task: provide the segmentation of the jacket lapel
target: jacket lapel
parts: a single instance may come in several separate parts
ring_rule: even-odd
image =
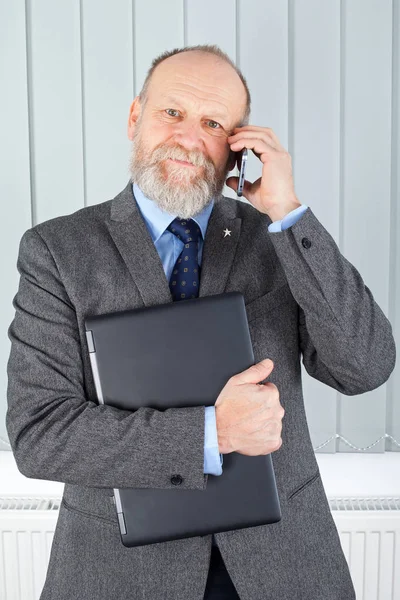
[[[111,205],[110,218],[106,222],[109,232],[137,287],[145,306],[173,302],[172,297],[162,263],[133,194],[131,181],[129,181],[125,189],[112,200]],[[199,297],[223,293],[225,290],[239,239],[242,219],[236,216],[236,201],[226,197],[215,202],[208,223],[203,249],[200,284],[199,291]],[[225,235],[224,229],[230,230],[230,235]]]

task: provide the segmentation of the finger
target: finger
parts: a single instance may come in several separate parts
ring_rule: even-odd
[[[252,149],[254,153],[261,161],[263,154],[266,161],[272,150],[273,151],[277,152],[277,150],[263,140],[257,138],[253,139],[245,138],[243,140],[239,140],[233,144],[232,143],[231,149],[236,152],[240,152],[244,148]]]
[[[248,129],[248,130],[255,131],[263,131],[268,133],[274,140],[278,145],[281,145],[280,141],[278,137],[272,128],[256,126],[248,125],[241,128],[236,128],[233,130],[233,134],[239,133]]]
[[[277,151],[279,151],[281,148],[277,146],[274,140],[266,135],[261,135],[257,132],[244,132],[239,134],[238,134],[229,138],[228,142],[230,145],[244,139],[260,139]]]
[[[238,133],[242,131],[250,130],[255,131],[261,131],[259,132],[265,131],[269,132],[273,135],[276,136],[272,128],[258,126],[252,125],[246,125],[242,127],[237,127],[232,130],[233,132]]]
[[[261,134],[260,138],[265,134],[271,138],[278,147],[282,147],[278,137],[275,133],[271,128],[265,128],[254,126],[246,126],[242,128],[235,128],[233,131],[231,136],[228,136],[228,139],[232,139],[241,134],[245,134],[247,130],[248,131],[257,132]]]

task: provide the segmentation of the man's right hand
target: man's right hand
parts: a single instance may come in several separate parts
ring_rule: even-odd
[[[264,359],[240,373],[234,375],[229,379],[217,398],[215,405],[219,452],[225,454],[235,452],[250,456],[266,455],[279,449],[282,444],[281,432],[282,428],[282,421],[285,411],[279,400],[279,392],[275,384],[270,382],[258,384],[272,373],[275,364],[269,359]]]

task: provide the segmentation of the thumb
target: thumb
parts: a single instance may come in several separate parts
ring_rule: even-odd
[[[238,187],[239,177],[234,176],[230,176],[226,181],[225,184],[236,192]],[[243,191],[243,195],[247,198],[246,194],[248,194],[252,185],[248,180],[244,180]]]
[[[226,180],[225,184],[236,192],[238,185],[239,178],[234,176],[231,176]]]
[[[239,384],[250,383],[258,383],[265,379],[272,371],[274,367],[274,362],[270,359],[264,359],[258,363],[254,364],[244,371],[235,375],[233,379],[236,379]]]

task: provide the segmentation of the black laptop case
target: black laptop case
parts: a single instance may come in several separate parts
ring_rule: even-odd
[[[255,364],[243,295],[239,291],[220,294],[129,310],[85,317],[85,325],[91,364],[99,402],[132,411],[147,406],[161,411],[172,407],[213,406],[220,392],[230,377]],[[223,474],[218,476],[208,475],[206,490],[130,488],[114,489],[114,499],[119,522],[122,543],[127,547],[138,546],[277,522],[282,519],[271,454],[256,456],[248,456],[233,452],[223,455]]]

